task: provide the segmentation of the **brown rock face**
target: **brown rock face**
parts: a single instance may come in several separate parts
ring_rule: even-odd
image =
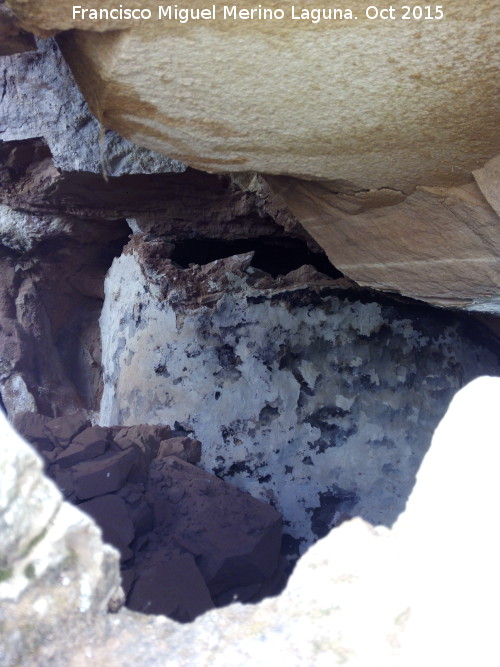
[[[114,546],[121,554],[123,586],[131,609],[150,614],[164,614],[180,622],[190,621],[211,608],[231,603],[234,599],[247,600],[258,599],[278,592],[286,580],[284,560],[280,558],[281,538],[281,515],[273,508],[191,464],[200,460],[202,444],[163,425],[138,425],[127,427],[89,427],[85,415],[77,413],[66,418],[50,418],[27,412],[18,415],[15,421],[20,432],[31,441],[44,458],[48,472],[65,496],[96,521],[106,542]]]
[[[0,248],[0,378],[4,404],[11,415],[28,410],[37,410],[52,417],[95,404],[100,382],[100,342],[98,319],[102,304],[104,275],[112,259],[127,237],[128,228],[123,221],[108,222],[106,227],[65,216],[38,217],[0,206],[0,236],[4,246]]]
[[[156,563],[145,571],[138,577],[131,595],[129,605],[131,609],[150,614],[163,614],[181,622],[192,621],[197,616],[214,607],[210,594],[192,556],[187,553],[170,560]]]

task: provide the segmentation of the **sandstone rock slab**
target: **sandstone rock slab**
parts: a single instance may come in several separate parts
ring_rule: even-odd
[[[365,209],[366,202],[353,194],[346,202],[345,187],[338,183],[314,183],[279,177],[267,177],[267,182],[275,194],[325,251],[333,264],[347,276],[360,285],[367,285],[383,291],[395,292],[439,306],[477,309],[493,313],[499,313],[500,275],[498,260],[500,254],[500,219],[475,183],[449,188],[421,188],[400,203]],[[486,181],[486,172],[479,170],[477,178]]]
[[[484,196],[495,211],[500,215],[500,155],[493,158],[482,167],[481,169],[474,171],[474,177]]]
[[[158,6],[154,0],[142,0],[137,6],[153,11],[153,19],[144,21],[96,20],[73,16],[64,0],[11,0],[11,5],[27,29],[44,34],[65,30],[59,42],[95,114],[102,122],[133,141],[208,171],[254,171],[318,179],[345,179],[365,187],[390,187],[411,191],[415,184],[441,185],[458,180],[495,153],[497,110],[494,102],[496,41],[491,18],[495,10],[494,0],[472,6],[464,0],[445,7],[442,19],[402,20],[403,6],[395,5],[395,20],[369,19],[365,2],[355,0],[349,5],[354,18],[313,21],[292,19],[290,7],[285,7],[283,19],[251,20],[224,18],[222,0],[215,0],[216,16],[212,21],[157,20]],[[99,6],[106,9],[116,6],[109,0]],[[258,9],[260,3],[250,2],[249,8]],[[281,8],[275,1],[269,8]],[[469,109],[477,109],[472,118]]]

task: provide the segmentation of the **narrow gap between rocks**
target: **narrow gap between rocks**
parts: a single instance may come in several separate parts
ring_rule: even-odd
[[[250,265],[266,272],[275,278],[279,275],[284,275],[305,265],[310,265],[320,272],[334,279],[342,277],[342,273],[335,268],[324,253],[311,251],[305,241],[290,237],[260,237],[252,239],[244,238],[229,240],[214,238],[192,239],[177,242],[170,258],[185,269],[192,263],[202,265],[224,258],[253,251],[254,256]]]

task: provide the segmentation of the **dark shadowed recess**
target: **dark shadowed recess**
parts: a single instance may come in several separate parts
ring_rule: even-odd
[[[251,265],[268,273],[274,277],[284,275],[306,264],[314,266],[317,270],[333,278],[340,278],[343,274],[332,265],[324,253],[312,252],[304,241],[289,237],[260,237],[252,239],[245,238],[229,240],[210,238],[185,240],[176,243],[171,259],[184,268],[188,267],[190,263],[203,265],[216,260],[252,251],[255,253]]]

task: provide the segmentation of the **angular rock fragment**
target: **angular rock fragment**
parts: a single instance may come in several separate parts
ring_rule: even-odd
[[[46,423],[46,431],[56,446],[67,446],[73,439],[79,433],[90,426],[90,420],[85,416],[80,413],[76,413],[71,415],[66,415],[62,417],[55,418]]]
[[[167,440],[163,440],[160,444],[157,456],[161,458],[168,456],[173,455],[190,463],[194,464],[199,462],[201,458],[201,443],[199,440],[186,437],[177,437]]]
[[[127,548],[133,540],[135,535],[134,526],[131,519],[127,505],[123,499],[116,495],[105,495],[80,504],[79,509],[93,518],[101,529],[103,534],[103,540],[118,549],[122,555],[122,559],[125,560],[124,556],[130,557],[132,552]]]
[[[114,441],[120,448],[125,449],[132,445],[136,445],[150,458],[156,455],[160,442],[165,439],[169,438],[172,429],[168,426],[150,425],[136,425],[128,427],[122,427],[114,435]]]
[[[93,426],[86,429],[74,437],[72,443],[56,458],[56,463],[63,468],[66,468],[95,458],[103,454],[107,448],[108,444],[107,435],[107,430],[99,426]]]
[[[15,428],[25,439],[39,450],[52,450],[54,447],[54,443],[48,436],[46,428],[47,423],[52,419],[39,413],[27,412],[16,414],[13,423]]]
[[[122,452],[110,452],[90,461],[78,464],[73,469],[73,477],[76,496],[81,501],[117,491],[125,483],[133,467],[140,462],[141,456],[139,451],[134,447]]]
[[[180,622],[186,622],[191,621],[204,612],[214,607],[209,592],[192,556],[186,553],[171,560],[164,562],[158,562],[139,576],[135,583],[129,598],[128,607],[133,610],[151,614],[163,614]]]
[[[154,460],[151,466],[150,481],[150,493],[155,499],[156,524],[168,526],[161,537],[163,549],[174,551],[180,549],[195,555],[197,564],[212,595],[217,595],[233,587],[263,582],[273,575],[278,565],[281,537],[281,515],[270,506],[257,500],[211,475],[174,456]]]

